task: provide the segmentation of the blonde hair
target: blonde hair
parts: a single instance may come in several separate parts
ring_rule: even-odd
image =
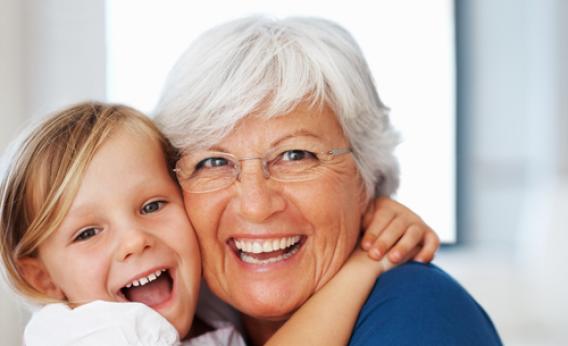
[[[120,128],[127,128],[148,136],[160,144],[169,166],[173,168],[177,155],[171,145],[150,119],[133,109],[122,105],[113,105],[94,102],[85,102],[70,107],[55,114],[34,127],[18,146],[3,178],[0,187],[0,251],[8,280],[15,290],[27,297],[40,301],[52,301],[25,281],[18,267],[18,259],[37,256],[38,246],[57,230],[69,209],[81,182],[84,172],[98,149],[113,132]]]

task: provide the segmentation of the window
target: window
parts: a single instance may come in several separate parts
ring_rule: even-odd
[[[353,34],[364,52],[371,68],[382,100],[391,108],[391,117],[395,127],[402,133],[403,142],[396,151],[401,165],[401,186],[396,198],[414,210],[436,230],[444,242],[454,242],[456,238],[455,221],[455,168],[456,164],[455,121],[455,56],[453,0],[414,0],[361,2],[354,6],[353,2],[253,0],[246,1],[216,0],[202,2],[174,1],[124,0],[120,1],[107,1],[107,96],[110,101],[126,103],[147,112],[152,110],[157,100],[168,71],[192,40],[205,30],[219,23],[242,16],[261,13],[281,17],[295,15],[324,17],[340,23]]]

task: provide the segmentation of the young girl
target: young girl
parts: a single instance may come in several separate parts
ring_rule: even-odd
[[[0,250],[8,278],[16,290],[29,299],[47,305],[35,315],[26,330],[25,344],[132,344],[173,345],[180,341],[231,344],[245,344],[241,337],[229,326],[211,326],[194,318],[201,277],[200,251],[191,225],[186,216],[180,191],[173,174],[176,152],[151,121],[129,107],[96,103],[84,103],[69,108],[44,121],[25,138],[1,183],[0,216]],[[416,215],[394,201],[379,198],[366,216],[367,232],[362,243],[369,256],[359,248],[335,277],[300,309],[271,340],[271,344],[309,343],[324,344],[346,344],[359,310],[378,275],[393,266],[387,258],[377,261],[390,247],[389,257],[394,263],[411,258],[429,262],[438,245],[437,237]],[[405,222],[390,222],[398,217]]]

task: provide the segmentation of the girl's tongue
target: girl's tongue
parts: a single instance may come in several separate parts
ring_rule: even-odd
[[[172,279],[168,272],[166,272],[157,279],[142,286],[126,288],[123,288],[123,293],[128,300],[132,302],[139,302],[152,307],[160,304],[166,301],[170,298],[172,289]]]

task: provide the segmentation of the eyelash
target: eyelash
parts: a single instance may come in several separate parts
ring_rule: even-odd
[[[167,202],[162,200],[155,200],[157,201],[152,201],[146,204],[140,209],[140,213],[143,215],[145,215],[157,212],[158,211],[160,211]],[[157,204],[157,209],[148,211],[145,211],[145,208],[151,205],[154,205]]]
[[[301,158],[304,159],[310,159],[317,158],[316,154],[308,150],[300,149],[290,149],[292,150],[287,150],[281,153],[280,156],[281,156],[283,160],[285,156],[295,154],[305,155],[306,156]],[[297,160],[286,160],[289,161],[299,161]]]
[[[227,161],[223,158],[217,157],[210,157],[200,161],[196,166],[195,170],[200,170],[205,168],[210,169],[221,167],[217,164],[223,161]],[[224,162],[225,164],[229,162]]]
[[[230,163],[230,161],[228,161],[224,158],[220,157],[209,157],[202,160],[197,163],[195,167],[195,171],[201,170],[206,168],[207,169],[211,169],[220,168],[220,166],[212,164],[217,163],[223,160],[225,164],[223,167]],[[303,149],[290,149],[288,150],[283,150],[277,157],[277,161],[283,160],[286,161],[298,161],[296,160],[284,160],[284,156],[294,154],[302,154],[306,156],[301,159],[316,159],[317,155],[313,152],[309,150]]]
[[[141,208],[140,213],[143,215],[145,215],[160,211],[167,202],[159,200],[157,201],[153,201],[146,204]],[[85,241],[99,234],[101,230],[94,227],[90,227],[82,230],[76,236],[73,241],[76,242],[80,242]],[[157,204],[157,209],[148,211],[145,211],[145,208],[151,205],[154,205]]]
[[[93,227],[89,227],[80,231],[78,235],[74,238],[74,242],[78,242],[85,241],[99,234],[101,230]],[[97,233],[89,235],[84,235],[89,231],[94,231]]]

